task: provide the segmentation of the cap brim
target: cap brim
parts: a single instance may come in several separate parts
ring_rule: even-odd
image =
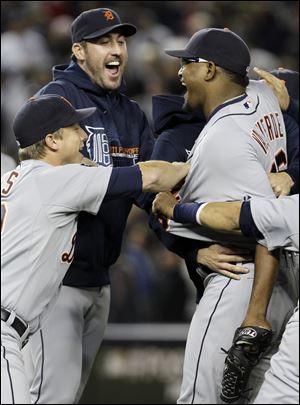
[[[99,37],[104,35],[112,31],[119,29],[125,37],[128,37],[133,35],[137,32],[137,28],[134,25],[130,24],[116,24],[118,25],[111,26],[93,33],[84,37],[83,39],[91,39]]]
[[[87,118],[93,114],[94,114],[97,109],[96,107],[90,107],[92,108],[79,109],[75,110],[75,112],[70,119],[64,126],[69,126],[82,121]]]
[[[191,53],[184,49],[180,50],[165,50],[165,53],[170,56],[180,58],[192,58],[196,56],[191,54]]]

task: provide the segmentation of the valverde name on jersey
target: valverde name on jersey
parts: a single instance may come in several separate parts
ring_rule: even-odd
[[[270,146],[270,142],[275,141],[280,138],[284,138],[285,135],[282,131],[281,124],[279,118],[279,113],[276,112],[265,115],[255,123],[253,130],[252,128],[251,136],[260,146],[265,154],[267,155]],[[274,161],[271,168],[271,172],[277,172],[286,168],[287,164],[287,155],[284,149],[281,148],[276,152]]]

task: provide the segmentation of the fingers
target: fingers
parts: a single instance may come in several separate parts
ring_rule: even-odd
[[[225,270],[221,270],[218,272],[226,277],[236,280],[240,280],[241,277],[237,274],[235,274]]]
[[[272,74],[264,70],[263,70],[256,67],[253,70],[265,81],[267,85],[268,85],[274,90],[277,92],[282,92],[285,86],[285,81],[278,78]]]
[[[225,263],[220,263],[220,266],[222,266],[222,270],[231,271],[229,272],[245,274],[249,273],[249,269],[244,267],[231,264],[224,262]]]
[[[91,160],[86,157],[83,157],[81,161],[81,164],[85,166],[93,167],[97,167],[98,166],[96,162]]]
[[[228,263],[235,262],[248,262],[253,260],[253,256],[249,255],[221,255],[220,258],[221,261],[224,262],[230,262]]]
[[[235,279],[236,280],[240,280],[240,278],[241,278],[239,274],[245,274],[249,273],[249,269],[242,267],[234,265],[232,265],[228,263],[220,263],[220,266],[224,267],[217,272],[229,278]]]
[[[273,84],[277,83],[279,79],[278,80],[275,76],[268,72],[257,67],[254,67],[253,69],[260,77],[268,82],[268,83]]]

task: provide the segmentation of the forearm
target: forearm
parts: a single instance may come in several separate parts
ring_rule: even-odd
[[[137,163],[141,171],[142,175],[143,191],[146,192],[153,192],[168,191],[174,188],[178,183],[184,179],[188,172],[190,165],[183,163],[171,163],[160,161],[149,161]]]
[[[198,213],[198,222],[203,226],[205,226],[215,230],[232,232],[236,233],[240,233],[239,224],[240,211],[242,203],[240,202],[213,202],[205,205]]]
[[[245,319],[242,326],[252,325],[265,326],[264,322],[265,322],[268,305],[277,276],[279,264],[278,254],[278,250],[269,252],[266,247],[258,244],[256,247],[255,260],[255,274],[250,301]]]

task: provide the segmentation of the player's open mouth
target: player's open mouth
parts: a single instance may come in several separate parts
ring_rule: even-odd
[[[108,62],[105,66],[109,73],[109,75],[113,76],[117,76],[119,74],[120,66],[121,65],[119,61],[110,61],[112,62]]]

